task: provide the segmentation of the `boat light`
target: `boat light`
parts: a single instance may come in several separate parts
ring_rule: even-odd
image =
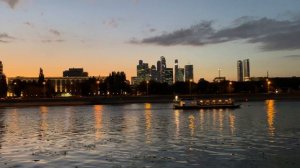
[[[178,100],[178,96],[176,94],[175,99],[176,102]]]

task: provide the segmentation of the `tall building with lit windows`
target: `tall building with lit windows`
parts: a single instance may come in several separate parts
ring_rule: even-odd
[[[140,83],[144,81],[146,81],[150,80],[150,70],[148,64],[149,63],[144,63],[143,60],[139,60],[139,64],[137,66],[137,82]]]
[[[243,73],[243,62],[240,60],[238,60],[237,63],[237,81],[241,82],[242,81],[244,80]]]
[[[173,83],[173,68],[166,68],[165,71],[165,81],[164,82],[168,83],[170,85],[174,84]]]
[[[185,81],[187,82],[191,80],[194,81],[193,74],[193,65],[185,65]]]
[[[175,65],[174,69],[175,77],[174,75],[175,79],[175,82],[183,82],[184,80],[184,68],[179,68],[178,62],[177,58],[175,61]]]
[[[184,68],[178,68],[178,74],[177,78],[178,76],[177,81],[182,82],[184,82]]]
[[[167,68],[166,64],[166,60],[164,56],[161,56],[160,59],[160,73],[159,71],[160,75],[160,82],[162,83],[166,82],[165,79],[166,81],[165,76],[166,66]]]
[[[249,59],[245,59],[244,61],[243,59],[243,69],[244,81],[250,81],[250,63]]]
[[[161,67],[161,62],[159,59],[157,62],[157,81],[160,82],[161,80],[161,73],[160,75]]]
[[[179,75],[178,77],[179,73],[178,70],[179,72],[178,61],[179,60],[175,59],[175,65],[174,69],[175,73],[175,82],[179,81],[178,80]]]
[[[156,65],[152,65],[150,69],[150,79],[153,81],[157,81],[158,79],[157,70],[155,66]]]
[[[237,63],[237,81],[250,81],[250,63],[249,59],[245,59],[242,61],[243,60],[238,60]]]

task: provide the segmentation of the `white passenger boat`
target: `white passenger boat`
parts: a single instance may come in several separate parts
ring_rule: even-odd
[[[240,106],[240,104],[235,104],[235,103],[232,99],[228,98],[230,99],[179,99],[176,95],[174,102],[174,109],[216,109],[235,108],[239,108]]]

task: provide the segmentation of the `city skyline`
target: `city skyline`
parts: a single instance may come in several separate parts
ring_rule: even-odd
[[[284,1],[256,1],[237,2],[230,0],[222,5],[214,1],[195,1],[183,2],[178,0],[172,1],[159,1],[133,0],[113,1],[75,0],[71,2],[65,1],[26,0],[20,1],[0,0],[0,8],[2,25],[0,31],[0,59],[4,64],[4,72],[8,77],[21,76],[38,76],[38,68],[42,67],[46,76],[61,76],[61,72],[70,67],[82,67],[92,76],[106,76],[112,71],[124,71],[129,79],[136,75],[136,61],[141,59],[154,65],[157,57],[164,56],[172,67],[175,59],[179,59],[181,65],[193,64],[195,82],[201,78],[211,81],[218,75],[218,69],[222,68],[222,76],[229,80],[236,80],[236,60],[251,59],[251,76],[266,76],[268,70],[271,77],[282,76],[300,76],[300,70],[298,66],[300,62],[299,42],[296,38],[300,31],[300,10],[296,8],[300,3],[294,0]]]

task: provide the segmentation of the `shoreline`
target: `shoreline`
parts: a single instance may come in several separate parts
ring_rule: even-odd
[[[78,97],[60,98],[62,97],[56,98],[26,98],[8,99],[4,99],[0,100],[0,108],[13,107],[20,107],[43,106],[69,106],[92,105],[117,105],[121,104],[144,103],[172,103],[175,95],[152,95],[150,96],[118,96],[106,97],[102,96],[92,97]],[[180,98],[187,98],[210,99],[220,99],[233,98],[236,102],[259,101],[271,100],[294,101],[300,101],[300,93],[295,93],[293,94],[217,94],[195,95],[179,95]]]

